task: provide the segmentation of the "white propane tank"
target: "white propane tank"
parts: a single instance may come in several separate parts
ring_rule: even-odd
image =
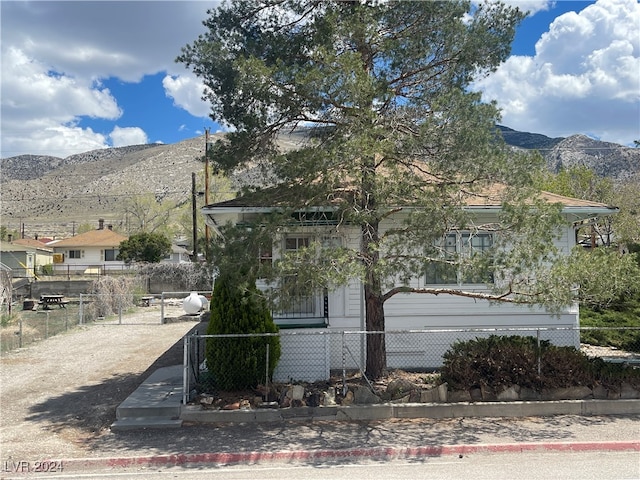
[[[191,292],[190,295],[183,300],[183,308],[186,313],[190,315],[197,314],[202,308],[202,302],[197,292]]]

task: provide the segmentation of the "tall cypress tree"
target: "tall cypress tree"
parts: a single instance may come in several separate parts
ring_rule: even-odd
[[[208,369],[214,376],[216,385],[223,390],[235,390],[254,387],[265,380],[267,348],[269,361],[268,374],[270,380],[280,357],[280,344],[278,336],[257,336],[253,337],[233,337],[207,338],[206,355]],[[207,333],[211,335],[234,334],[248,334],[277,333],[278,329],[273,321],[271,313],[265,300],[253,281],[249,281],[236,273],[222,272],[216,280],[211,300],[210,317]]]

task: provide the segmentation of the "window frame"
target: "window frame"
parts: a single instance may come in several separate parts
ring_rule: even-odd
[[[467,230],[452,232],[448,232],[439,243],[442,251],[442,256],[445,260],[449,255],[452,258],[456,257],[461,258],[468,258],[476,252],[486,252],[492,249],[495,241],[494,233],[482,231],[478,232],[474,232]],[[493,283],[494,279],[493,271],[489,273],[490,277],[486,280],[482,280],[465,277],[459,266],[456,263],[448,265],[444,263],[436,262],[429,262],[424,277],[425,285],[484,285],[488,283]],[[481,240],[480,245],[474,245],[474,241]],[[430,268],[439,269],[434,272],[428,272]]]

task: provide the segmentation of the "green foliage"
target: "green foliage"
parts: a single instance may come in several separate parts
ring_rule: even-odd
[[[119,248],[118,259],[127,262],[137,261],[153,263],[159,262],[171,252],[171,242],[166,236],[156,233],[143,233],[131,235],[128,239],[121,242]]]
[[[520,10],[495,2],[410,2],[285,0],[278,2],[235,0],[210,11],[206,22],[207,32],[183,48],[178,60],[192,70],[206,86],[213,119],[234,128],[210,150],[214,170],[229,173],[242,166],[264,174],[255,184],[248,182],[243,193],[245,204],[278,208],[272,219],[246,213],[237,228],[223,227],[224,243],[214,257],[264,273],[277,287],[290,286],[294,291],[332,288],[356,278],[363,282],[367,331],[384,331],[384,302],[399,292],[440,293],[434,288],[415,288],[414,279],[423,277],[430,264],[448,262],[465,278],[491,279],[491,266],[497,275],[490,295],[455,284],[447,293],[497,300],[567,306],[574,300],[571,283],[551,279],[549,266],[563,254],[554,248],[554,239],[566,225],[557,206],[542,201],[533,187],[533,175],[543,167],[540,155],[511,152],[495,133],[499,112],[494,103],[482,103],[481,94],[469,88],[473,81],[494,70],[508,57],[516,26],[525,16]],[[450,231],[483,232],[485,228],[498,233],[494,246],[483,254],[456,254],[443,259],[442,241]],[[308,246],[284,254],[267,269],[257,263],[261,246],[281,238],[282,232],[301,232],[315,236]],[[471,200],[486,199],[488,190],[505,207],[499,220],[483,226],[465,206]],[[367,374],[375,379],[384,372],[385,346],[367,342]],[[359,242],[326,242],[327,224],[337,236],[360,235]],[[282,145],[281,133],[298,134],[299,143]],[[539,289],[538,279],[550,280]]]
[[[543,190],[570,197],[602,202],[609,202],[612,198],[614,185],[612,179],[599,177],[594,171],[583,165],[560,170],[562,171],[555,173],[547,171],[542,171],[536,179],[536,183]]]
[[[223,390],[236,390],[255,387],[260,383],[266,381],[265,375],[267,371],[267,344],[269,357],[268,374],[271,378],[281,354],[279,336],[271,336],[207,338],[206,359],[209,372],[215,379],[216,386]],[[237,272],[222,272],[216,281],[211,300],[210,317],[207,334],[212,335],[239,334],[275,334],[278,330],[272,318],[271,313],[263,297],[255,286],[255,282],[249,281]]]
[[[42,265],[40,268],[42,274],[45,275],[53,275],[54,271],[54,267],[53,264],[45,264],[47,265]]]
[[[583,305],[580,310],[580,319],[581,327],[589,327],[594,329],[581,330],[581,342],[601,346],[615,347],[622,350],[640,353],[640,295],[636,297],[607,308],[590,308]]]
[[[149,233],[161,234],[170,237],[175,233],[176,213],[176,202],[169,200],[164,200],[151,193],[131,196],[124,206],[124,210],[122,214],[124,218],[122,222],[127,232],[140,233],[146,232]]]
[[[535,337],[507,336],[492,336],[468,341],[455,342],[443,357],[443,365],[440,378],[454,389],[466,390],[474,388],[486,388],[498,393],[511,386],[518,386],[540,392],[544,389],[565,388],[576,386],[586,386],[591,388],[600,385],[608,389],[619,390],[624,381],[636,386],[640,385],[640,370],[620,364],[614,365],[605,362],[600,359],[591,359],[581,352],[572,347],[557,347],[546,341],[540,341],[539,346]]]

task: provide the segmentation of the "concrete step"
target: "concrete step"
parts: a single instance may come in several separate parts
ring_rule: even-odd
[[[146,416],[140,417],[129,417],[117,420],[111,425],[111,431],[120,431],[144,429],[155,429],[180,428],[183,422],[181,419],[168,417]]]
[[[148,417],[163,418],[178,418],[180,415],[182,399],[182,366],[173,366],[158,369],[141,384],[134,392],[116,408],[116,420],[123,420],[129,418]]]

